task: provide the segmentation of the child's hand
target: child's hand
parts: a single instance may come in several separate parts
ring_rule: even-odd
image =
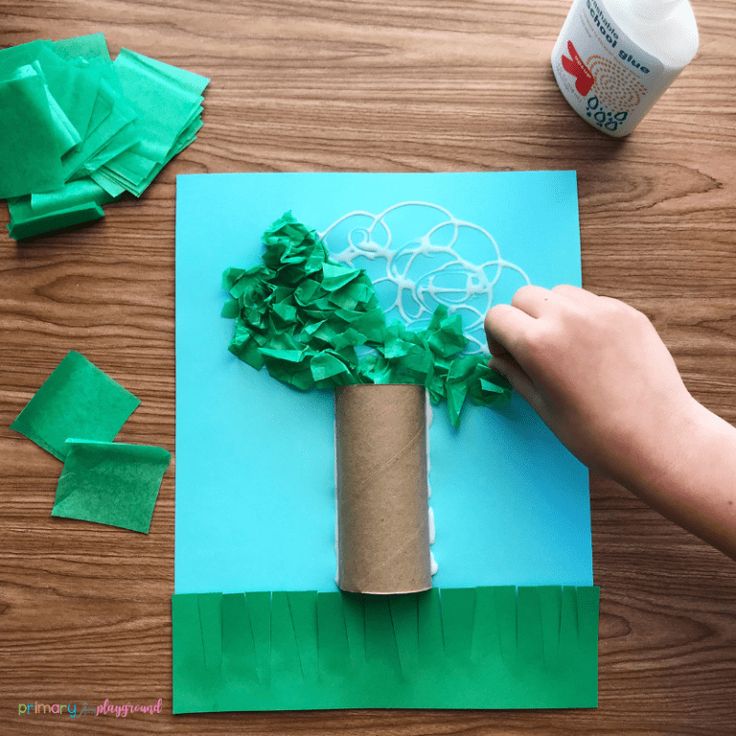
[[[525,286],[516,292],[511,305],[497,305],[487,313],[485,325],[494,368],[506,376],[568,448],[586,464],[623,482],[630,480],[633,472],[641,472],[643,453],[651,460],[651,453],[663,452],[662,438],[684,431],[700,409],[686,389],[670,354],[647,317],[625,303],[571,286],[558,286],[551,290],[535,286]]]
[[[569,449],[587,464],[622,483],[662,513],[736,559],[736,429],[696,402],[685,388],[673,360],[648,318],[625,303],[570,286],[558,286],[551,290],[528,285],[517,292],[511,304],[493,307],[486,316],[486,330],[494,368],[504,373]]]

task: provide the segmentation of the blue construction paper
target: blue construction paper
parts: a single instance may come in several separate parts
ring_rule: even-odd
[[[319,232],[353,209],[378,212],[400,201],[417,200],[440,204],[459,218],[481,225],[494,235],[504,258],[522,267],[533,284],[581,283],[576,176],[574,171],[447,174],[235,174],[179,176],[177,180],[176,285],[177,433],[175,593],[271,590],[335,590],[333,396],[328,390],[300,394],[238,360],[226,350],[233,323],[219,316],[225,296],[220,287],[221,274],[229,265],[250,266],[260,262],[260,234],[286,210]],[[437,534],[432,550],[439,565],[435,587],[468,587],[488,585],[592,585],[592,559],[587,470],[561,445],[518,394],[504,408],[466,407],[460,429],[454,432],[442,407],[435,410],[430,436],[432,498]],[[511,273],[496,285],[495,301],[507,301],[522,282]],[[487,243],[471,241],[464,255],[471,260],[488,260]]]

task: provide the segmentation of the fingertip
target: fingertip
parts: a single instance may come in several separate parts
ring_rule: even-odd
[[[484,328],[486,333],[491,335],[497,332],[496,325],[501,324],[510,317],[512,313],[518,311],[516,308],[509,304],[498,304],[491,307],[486,313],[484,320]]]
[[[510,382],[515,389],[522,393],[529,382],[523,371],[509,354],[505,356],[493,356],[489,362],[489,367],[499,373]]]
[[[498,307],[504,305],[496,305],[487,311],[484,320],[484,329],[489,350],[492,356],[505,354],[508,352],[499,340],[493,335],[492,325],[495,321],[495,315],[499,312],[495,311]]]
[[[487,335],[487,340],[489,351],[491,355],[491,361],[497,356],[507,355],[508,352],[501,343],[491,337],[492,336]]]
[[[530,336],[533,332],[536,319],[525,312],[509,304],[498,304],[491,308],[485,315],[484,326],[491,354],[510,354],[516,358],[521,357],[518,353],[523,354],[525,347],[529,340]]]
[[[525,372],[511,356],[493,358],[489,363],[489,367],[501,374],[511,385],[514,391],[524,398],[527,402],[538,414],[544,418],[543,414],[544,410],[543,403],[533,383],[529,377]]]
[[[499,308],[506,305],[494,305],[486,311],[484,319],[484,328],[487,333],[490,328],[490,326],[494,321],[497,314],[498,314]]]

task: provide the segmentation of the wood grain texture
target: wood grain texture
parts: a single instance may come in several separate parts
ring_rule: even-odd
[[[150,536],[49,517],[59,464],[6,427],[67,350],[78,348],[140,397],[143,404],[123,430],[121,439],[174,446],[174,180],[179,172],[350,170],[427,171],[569,168],[578,169],[585,285],[631,302],[653,316],[695,396],[727,419],[736,422],[736,104],[736,7],[731,0],[694,0],[701,31],[700,55],[628,141],[606,139],[572,114],[554,84],[547,58],[568,6],[565,0],[540,0],[536,5],[488,0],[167,0],[0,0],[0,45],[104,30],[114,53],[123,45],[212,77],[200,139],[166,169],[141,200],[112,205],[103,223],[19,246],[0,235],[0,732],[4,734],[332,734],[399,736],[470,734],[662,734],[723,735],[736,732],[736,565],[648,509],[611,481],[592,479],[592,505],[596,579],[601,586],[600,707],[597,711],[519,712],[363,711],[69,719],[47,716],[17,717],[19,702],[146,701],[161,696],[170,709],[170,596],[173,586],[173,472],[164,481]]]

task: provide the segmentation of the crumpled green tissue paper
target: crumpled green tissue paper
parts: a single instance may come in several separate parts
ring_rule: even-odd
[[[91,440],[112,441],[131,414],[140,405],[140,400],[103,372],[77,351],[71,351],[65,357],[9,427],[24,435],[60,460],[64,460],[69,450],[66,440],[70,437],[81,437]]]
[[[236,321],[228,350],[259,371],[264,365],[272,377],[300,391],[360,383],[407,383],[424,385],[433,404],[446,400],[452,426],[457,427],[466,402],[488,406],[510,395],[510,385],[504,377],[488,367],[489,355],[465,354],[467,343],[460,314],[450,314],[445,306],[438,306],[425,330],[411,330],[399,322],[387,324],[373,285],[364,270],[333,261],[320,238],[287,212],[264,233],[262,263],[248,268],[228,268],[223,275],[223,288],[230,294],[221,314]]]
[[[77,519],[124,528],[143,533],[148,533],[156,500],[163,477],[172,458],[169,452],[159,447],[108,442],[100,442],[71,438],[66,441],[67,453],[58,484],[51,516]]]

